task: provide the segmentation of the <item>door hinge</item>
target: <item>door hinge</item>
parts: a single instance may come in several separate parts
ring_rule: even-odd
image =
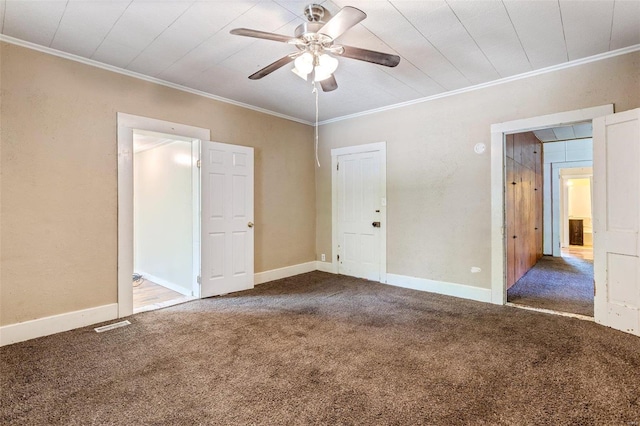
[[[201,284],[201,277],[199,274],[197,277],[197,283],[200,284]]]
[[[341,260],[340,259],[339,253],[337,256],[337,261]]]
[[[339,171],[339,163],[337,163],[337,169],[335,170]]]
[[[197,160],[196,164],[197,168],[201,168],[201,160]]]

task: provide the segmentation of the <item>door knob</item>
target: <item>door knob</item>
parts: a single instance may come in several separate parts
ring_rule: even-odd
[[[248,222],[248,225],[246,225],[250,228],[253,228],[254,227],[254,223],[252,222]]]
[[[372,226],[375,227],[380,228],[381,227],[381,223],[378,221],[374,222],[373,221]]]

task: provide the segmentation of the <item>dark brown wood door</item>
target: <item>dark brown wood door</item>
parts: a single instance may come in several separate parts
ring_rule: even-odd
[[[581,246],[584,245],[583,219],[569,219],[569,245],[577,245]]]
[[[505,223],[506,273],[507,289],[520,279],[533,266],[542,255],[542,145],[532,132],[511,135],[507,135],[505,139]]]

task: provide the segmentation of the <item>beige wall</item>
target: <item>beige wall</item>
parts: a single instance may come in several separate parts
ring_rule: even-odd
[[[0,326],[117,302],[117,210],[116,113],[121,112],[211,129],[212,140],[255,147],[255,272],[311,261],[315,255],[315,220],[313,132],[311,127],[16,46],[0,42],[2,99],[0,123],[2,143],[1,219]]]
[[[490,153],[474,154],[473,147],[478,141],[490,146],[489,126],[494,123],[610,103],[619,111],[640,107],[640,53],[636,53],[411,106],[322,126],[320,130],[321,167],[315,176],[311,127],[0,42],[2,104],[0,118],[1,136],[0,326],[117,302],[116,113],[122,112],[212,129],[212,140],[255,147],[255,215],[256,229],[255,268],[258,272],[314,260],[314,253],[331,255],[331,188],[329,164],[331,148],[382,141],[388,143],[388,249],[387,272],[490,288]],[[470,274],[470,266],[482,267],[482,273]]]
[[[330,164],[330,150],[334,148],[383,141],[387,142],[387,180],[388,216],[387,239],[387,272],[403,275],[481,287],[490,288],[491,265],[490,228],[490,149],[479,155],[474,153],[473,146],[480,141],[490,148],[490,126],[495,123],[613,103],[617,112],[640,107],[640,52],[601,61],[393,110],[328,124],[320,128],[321,164]],[[331,170],[323,166],[316,175],[317,239],[316,253],[331,255]],[[472,266],[482,267],[482,272],[473,274],[469,271]]]

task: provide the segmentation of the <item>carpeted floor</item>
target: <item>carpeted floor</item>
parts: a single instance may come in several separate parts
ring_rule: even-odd
[[[577,314],[593,317],[594,313],[594,298],[593,261],[581,259],[576,257],[561,257],[543,256],[534,267],[530,270],[507,291],[507,300],[513,303],[527,306]]]
[[[320,272],[314,272],[266,284],[239,294],[202,300],[130,317],[132,325],[100,334],[86,328],[0,348],[0,423],[14,425],[196,425],[292,424],[469,425],[637,425],[640,421],[640,339],[591,322],[403,289]]]

